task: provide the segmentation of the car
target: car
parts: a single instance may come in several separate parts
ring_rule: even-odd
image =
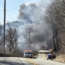
[[[48,56],[47,59],[48,60],[49,59],[54,60],[52,59],[56,58],[56,55],[51,53],[50,53],[46,56]]]

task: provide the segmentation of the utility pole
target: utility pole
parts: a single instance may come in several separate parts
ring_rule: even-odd
[[[4,0],[4,54],[5,52],[5,28],[6,16],[6,0]]]
[[[31,38],[30,40],[31,37],[30,33],[31,33],[29,30],[29,38],[30,50],[31,48]]]

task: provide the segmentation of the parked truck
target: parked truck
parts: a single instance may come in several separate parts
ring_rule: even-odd
[[[33,50],[24,50],[24,57],[26,57],[30,58],[34,57]]]
[[[33,58],[37,57],[38,53],[36,50],[24,50],[24,57]]]

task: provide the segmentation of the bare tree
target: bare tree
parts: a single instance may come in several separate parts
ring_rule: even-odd
[[[14,27],[13,29],[9,24],[8,27],[8,28],[6,32],[6,38],[5,36],[6,40],[6,43],[7,41],[6,45],[8,48],[10,53],[14,53],[16,51],[17,45],[17,39],[18,39],[17,35],[17,31]]]
[[[62,33],[62,31],[65,32],[64,30],[65,29],[65,0],[54,0],[51,5],[49,6],[49,8],[48,8],[46,13],[48,14],[46,16],[45,18],[47,22],[51,23],[53,28],[52,28],[54,32],[53,32],[53,40],[54,40],[53,43],[55,43],[55,47],[56,47],[55,49],[57,48],[58,49],[59,48],[59,35],[60,35],[60,33]],[[56,40],[54,40],[55,38]],[[57,47],[56,47],[57,46]]]

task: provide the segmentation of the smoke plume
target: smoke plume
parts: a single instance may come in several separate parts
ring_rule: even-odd
[[[19,45],[21,49],[30,49],[29,46],[30,48],[30,43],[31,45],[32,50],[33,48],[36,49],[41,49],[39,48],[45,44],[47,44],[51,39],[52,41],[52,37],[53,33],[52,35],[52,29],[50,24],[46,22],[44,18],[46,9],[48,6],[49,4],[50,6],[50,1],[49,0],[45,1],[44,0],[39,3],[38,4],[34,3],[27,2],[26,4],[22,4],[20,7],[19,11],[18,20],[23,21],[23,23],[22,21],[23,25],[19,26],[18,30],[19,32],[20,38],[19,36],[19,41],[17,42],[21,43]]]

